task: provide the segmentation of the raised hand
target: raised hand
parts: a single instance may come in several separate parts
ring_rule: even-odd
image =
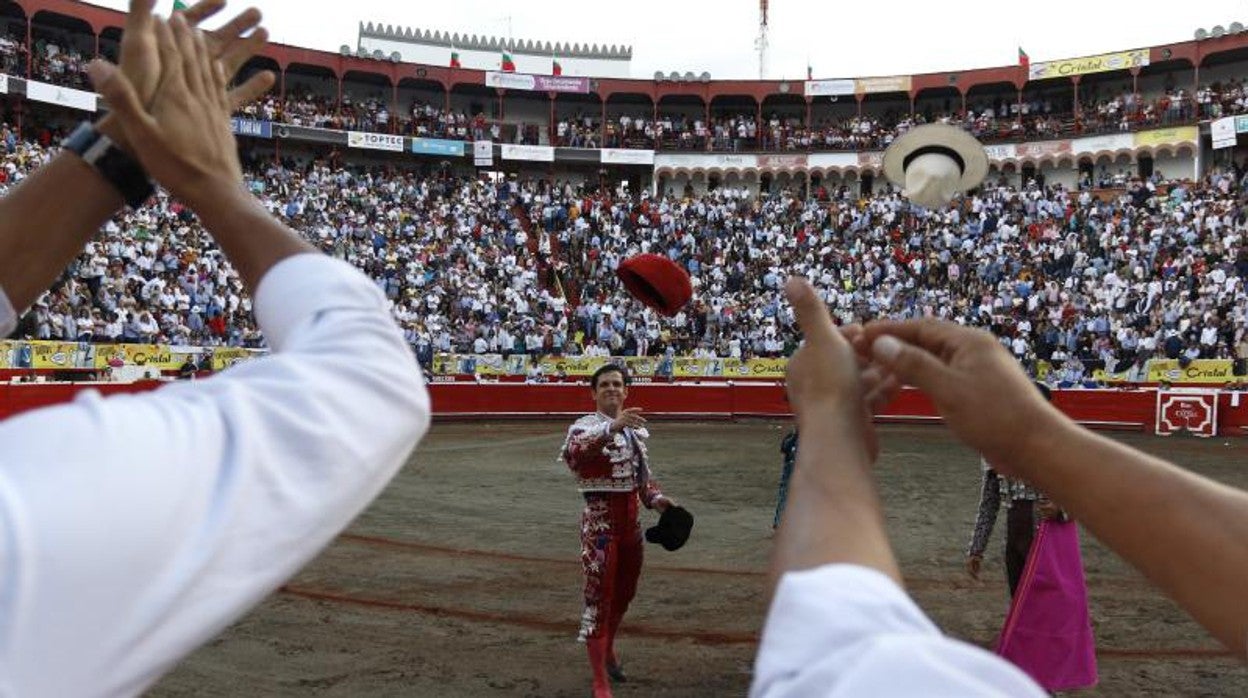
[[[877,372],[862,369],[849,340],[861,333],[861,328],[847,328],[844,334],[835,327],[825,305],[805,279],[792,278],[785,288],[804,337],[804,343],[790,359],[786,372],[786,385],[790,402],[798,418],[800,429],[804,432],[809,428],[803,420],[843,420],[853,423],[872,460],[878,451],[869,407],[864,400],[864,377],[874,398],[884,398],[889,395],[887,377]],[[814,429],[821,428],[819,424],[808,426]]]
[[[134,89],[141,104],[148,107],[161,80],[162,68],[156,33],[157,19],[152,12],[156,0],[131,0],[120,47],[120,67]],[[221,60],[227,76],[234,76],[246,61],[267,44],[268,32],[260,26],[261,12],[253,7],[240,13],[223,26],[205,34],[209,54],[215,59]],[[230,110],[255,99],[271,88],[276,76],[270,71],[262,71],[252,76],[242,84],[230,91]],[[226,0],[203,0],[185,10],[176,13],[192,28],[216,14],[226,7]]]
[[[620,433],[625,428],[631,428],[635,429],[644,427],[647,421],[642,415],[642,408],[635,407],[623,409],[620,413],[611,423],[611,433]]]
[[[176,13],[168,22],[152,19],[162,73],[161,81],[148,108],[144,105],[136,89],[123,70],[102,61],[92,62],[88,70],[96,86],[112,105],[122,128],[145,169],[179,198],[194,208],[239,188],[242,178],[235,141],[229,127],[230,100],[226,90],[226,73],[220,61],[213,58],[205,34],[190,26],[184,17]]]

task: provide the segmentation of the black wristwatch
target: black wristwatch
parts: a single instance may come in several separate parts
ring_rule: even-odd
[[[98,170],[105,180],[118,190],[131,208],[138,208],[154,193],[154,186],[139,163],[118,148],[112,140],[97,130],[91,121],[83,121],[62,144],[63,148],[80,156],[84,161]]]

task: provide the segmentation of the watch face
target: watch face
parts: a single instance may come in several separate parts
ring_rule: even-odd
[[[79,155],[83,155],[93,145],[98,141],[101,135],[90,122],[85,121],[80,124],[63,143],[64,148]]]

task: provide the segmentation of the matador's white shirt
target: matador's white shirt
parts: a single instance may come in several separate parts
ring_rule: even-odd
[[[103,398],[91,391],[69,404],[28,412],[0,424],[0,696],[129,696],[142,692],[191,651],[220,632],[301,568],[369,503],[399,469],[428,427],[431,405],[418,368],[377,287],[349,265],[320,255],[301,254],[282,261],[266,274],[255,293],[255,312],[275,354],[242,364],[206,381],[174,384],[149,393]]]

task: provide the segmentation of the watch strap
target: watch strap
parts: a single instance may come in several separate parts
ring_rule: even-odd
[[[73,152],[98,171],[122,196],[129,208],[138,208],[154,193],[154,186],[140,164],[133,158],[124,152],[109,138],[98,130],[93,123],[84,120],[63,143],[64,149]]]

